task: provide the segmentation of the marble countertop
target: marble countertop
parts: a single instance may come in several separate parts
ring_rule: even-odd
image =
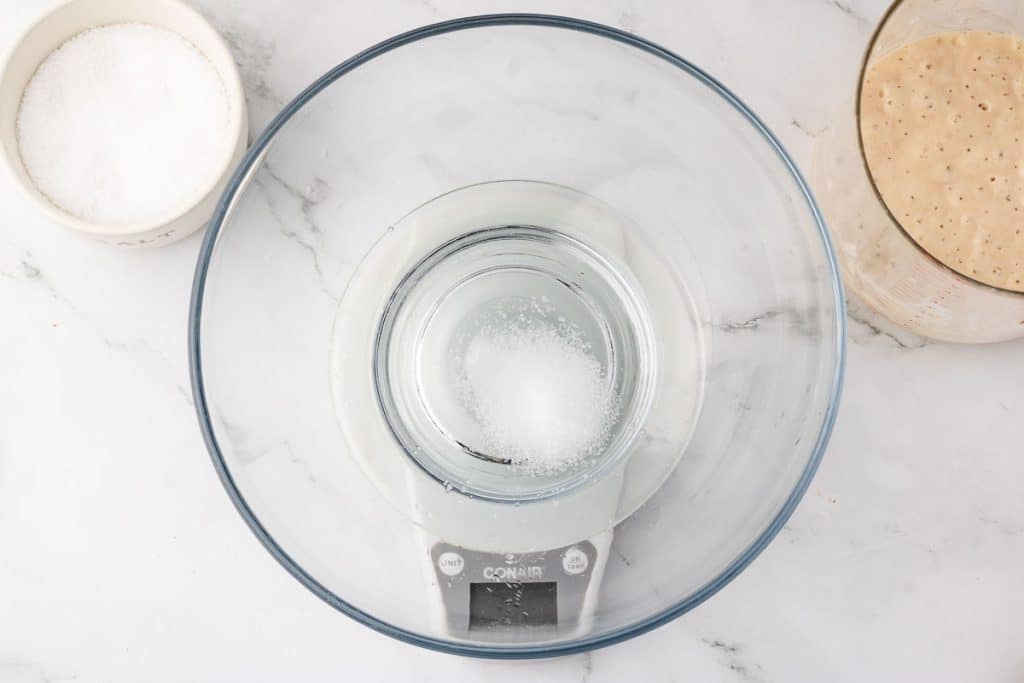
[[[6,179],[0,183],[0,304],[8,319],[0,329],[4,352],[0,369],[0,682],[286,680],[551,681],[1018,681],[1024,679],[1024,497],[1020,489],[1024,476],[1024,341],[980,348],[931,343],[894,328],[853,302],[850,314],[847,384],[831,446],[811,489],[778,539],[725,590],[687,616],[622,645],[550,661],[507,663],[461,659],[403,645],[338,614],[289,577],[246,529],[214,474],[197,428],[188,387],[185,315],[199,237],[154,251],[128,252],[94,244],[49,224]],[[814,140],[855,73],[857,59],[886,0],[574,1],[383,0],[373,3],[300,0],[200,0],[196,4],[227,37],[243,70],[254,132],[303,86],[339,60],[396,32],[445,18],[492,11],[538,11],[581,16],[636,32],[690,58],[741,94],[806,168]],[[24,0],[0,7],[0,45],[6,45],[51,2]]]

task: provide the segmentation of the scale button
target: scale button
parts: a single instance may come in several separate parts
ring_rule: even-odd
[[[565,572],[570,575],[579,575],[586,571],[589,565],[589,559],[587,555],[577,547],[573,546],[565,551],[562,557],[562,565]]]
[[[465,561],[462,555],[455,552],[449,551],[441,554],[437,561],[438,567],[441,572],[447,576],[453,577],[461,573],[465,566]]]

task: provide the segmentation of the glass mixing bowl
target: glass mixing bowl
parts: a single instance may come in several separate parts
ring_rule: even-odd
[[[501,657],[551,656],[598,647],[643,632],[700,604],[742,570],[782,527],[814,475],[835,418],[844,356],[844,303],[829,238],[807,185],[778,141],[745,105],[709,75],[657,45],[614,29],[573,19],[534,15],[499,15],[462,19],[418,29],[374,46],[333,68],[290,103],[255,142],[226,190],[200,253],[189,323],[193,389],[203,435],[227,492],[257,537],[290,573],[327,603],[375,629],[417,645],[464,654]]]
[[[920,246],[904,229],[883,201],[866,162],[860,134],[860,99],[863,80],[868,69],[895,50],[929,36],[951,32],[984,31],[1024,36],[1024,6],[1016,0],[895,0],[886,11],[869,42],[856,82],[850,82],[850,98],[832,118],[832,124],[816,137],[814,184],[832,228],[846,285],[888,319],[920,335],[945,341],[968,343],[1000,342],[1024,336],[1024,293],[1000,288],[952,270]]]

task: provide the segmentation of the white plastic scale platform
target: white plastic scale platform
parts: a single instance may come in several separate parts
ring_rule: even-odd
[[[629,224],[596,199],[567,188],[536,182],[509,181],[470,186],[430,201],[400,221],[370,250],[354,275],[339,307],[332,351],[332,381],[336,411],[351,453],[381,494],[407,517],[422,552],[422,575],[437,623],[454,638],[479,641],[529,641],[584,633],[591,627],[615,526],[651,497],[672,471],[690,438],[703,391],[703,352],[693,300],[647,248],[632,238]],[[445,370],[459,331],[495,301],[539,295],[552,302],[554,312],[577,320],[620,403],[615,423],[602,452],[562,471],[527,474],[481,447],[479,427],[453,397]]]

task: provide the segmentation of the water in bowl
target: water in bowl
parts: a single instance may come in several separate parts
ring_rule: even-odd
[[[492,183],[456,191],[424,204],[395,225],[368,255],[376,289],[390,291],[375,322],[372,366],[377,403],[392,435],[417,465],[448,488],[495,500],[524,501],[553,496],[608,471],[629,454],[644,427],[655,391],[659,357],[649,300],[669,294],[642,287],[630,260],[647,253],[634,244],[623,219],[583,195],[542,183]],[[686,308],[690,298],[675,292],[672,310],[685,325],[686,339],[674,340],[697,355],[701,350],[695,314]]]

